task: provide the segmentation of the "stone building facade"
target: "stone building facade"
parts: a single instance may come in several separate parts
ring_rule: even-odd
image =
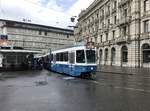
[[[75,35],[75,40],[78,41],[94,42],[98,52],[98,64],[103,65],[112,65],[116,66],[133,67],[150,67],[150,0],[95,0],[87,9],[82,11],[79,15],[78,22],[76,27],[74,31]]]
[[[35,50],[42,51],[46,52],[50,50],[51,47],[52,51],[54,49],[59,48],[66,45],[73,44],[74,42],[73,30],[66,29],[54,27],[47,26],[34,24],[30,23],[19,22],[15,21],[7,20],[2,20],[1,18],[0,23],[0,35],[4,35],[7,36],[8,41],[10,41],[11,45],[25,49],[31,50]]]

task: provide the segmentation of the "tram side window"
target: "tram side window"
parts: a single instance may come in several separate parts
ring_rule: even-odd
[[[60,53],[59,57],[60,55],[60,61],[63,61],[63,53]]]
[[[68,61],[68,52],[64,52],[63,55],[63,61]]]
[[[68,52],[63,52],[65,53],[57,53],[56,56],[56,61],[68,61]]]
[[[75,58],[74,60],[75,56],[74,52],[70,52],[72,53],[69,53],[69,63],[74,64],[75,62]]]
[[[56,56],[56,61],[60,61],[60,57],[58,56],[61,54],[57,53]]]
[[[77,50],[76,53],[76,62],[79,63],[85,63],[85,57],[84,50]]]
[[[50,55],[50,60],[53,61],[53,56],[55,55],[51,54]]]

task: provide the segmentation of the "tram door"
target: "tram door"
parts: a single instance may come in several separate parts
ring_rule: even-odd
[[[71,73],[74,69],[74,66],[73,65],[75,62],[75,52],[70,52],[69,55],[69,70]]]

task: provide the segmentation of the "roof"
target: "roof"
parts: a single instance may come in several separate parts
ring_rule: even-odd
[[[61,28],[50,26],[43,25],[31,23],[22,22],[18,21],[10,20],[0,19],[0,21],[3,21],[7,23],[3,25],[5,26],[14,27],[22,28],[26,28],[31,29],[29,28],[34,29],[38,30],[36,29],[40,30],[55,31],[59,32],[60,31],[66,33],[68,33],[73,34],[73,30],[69,29]]]
[[[41,51],[37,51],[29,50],[19,50],[7,49],[8,50],[4,49],[0,49],[0,52],[5,53],[5,52],[10,53],[35,53],[33,54],[43,53]]]
[[[52,53],[56,53],[65,52],[72,50],[72,51],[75,50],[81,50],[86,48],[86,46],[72,46],[74,47],[69,47],[60,49],[53,51],[52,52]]]

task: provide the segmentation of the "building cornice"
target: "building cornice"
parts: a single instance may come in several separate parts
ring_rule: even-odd
[[[94,13],[96,13],[94,12],[100,9],[100,8],[104,6],[104,5],[110,1],[111,0],[98,0],[94,1],[86,10],[81,11],[81,13],[79,15],[78,21],[82,21],[80,20],[85,19],[92,15]]]
[[[111,0],[96,0],[85,10],[81,11],[81,13],[79,15],[78,21],[79,21],[84,18],[86,18],[90,16],[92,14],[97,10],[99,10],[100,6],[101,7],[105,4]]]
[[[2,26],[14,27],[19,28],[24,28],[33,29],[38,30],[36,29],[42,30],[44,30],[51,31],[49,30],[54,31],[60,32],[58,31],[62,32],[66,32],[73,33],[73,30],[61,28],[50,26],[43,25],[31,23],[28,23],[16,21],[10,20],[0,19],[0,21],[2,21],[6,23]]]

